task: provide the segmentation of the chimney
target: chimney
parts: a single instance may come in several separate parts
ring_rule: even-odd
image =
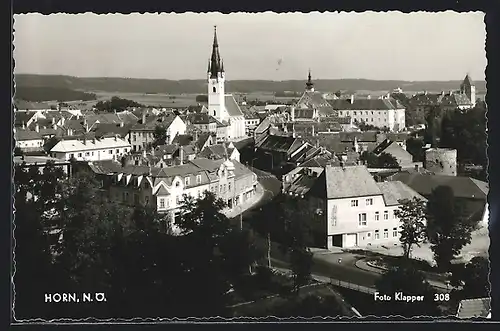
[[[84,116],[83,123],[86,127],[87,123],[88,125],[86,117],[85,118]]]
[[[26,128],[25,123],[23,120],[22,125],[22,129],[24,130]]]
[[[78,121],[80,118],[80,114],[78,113],[76,116]]]
[[[145,124],[146,122],[146,113],[143,109],[142,116],[142,124]]]
[[[120,127],[124,127],[124,123],[122,120],[120,123]]]
[[[316,143],[315,146],[318,147],[319,147],[319,139],[316,139]]]
[[[115,134],[114,138],[115,142],[118,140],[118,135]]]
[[[313,123],[312,128],[312,136],[315,136],[315,128]]]
[[[368,94],[367,99],[371,99],[371,95],[369,95]]]
[[[291,121],[294,122],[295,122],[295,107],[292,106],[291,109]]]
[[[182,145],[179,149],[179,153],[180,165],[183,165],[184,158],[184,154],[183,147]]]
[[[39,125],[37,122],[35,126],[35,131],[38,132],[39,132]]]
[[[146,154],[146,149],[143,149],[143,155],[142,155],[145,159],[147,155]]]
[[[153,146],[151,150],[151,155],[154,156],[155,156],[155,149]]]
[[[450,96],[453,95],[453,91],[449,91],[449,94]]]
[[[358,167],[359,166],[363,165],[363,161],[359,160],[357,162]]]
[[[85,128],[86,132],[89,132],[89,128],[88,123],[85,123]]]
[[[53,126],[55,123],[55,117],[52,117],[52,118],[51,122]]]
[[[441,96],[444,96],[445,94],[445,92],[443,91],[441,91]]]
[[[350,103],[353,104],[354,102],[354,94],[352,94],[350,98]]]

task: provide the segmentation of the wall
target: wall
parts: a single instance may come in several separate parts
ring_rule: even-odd
[[[405,127],[404,109],[399,110],[390,109],[386,110],[339,110],[339,117],[351,117],[353,121],[357,119],[357,122],[363,122],[366,124],[372,125],[379,128],[387,127],[390,131],[397,131]],[[398,126],[402,124],[402,128]]]
[[[16,140],[16,147],[18,147],[22,150],[26,152],[37,151],[41,151],[43,148],[43,140],[41,139],[35,139],[33,140],[24,140],[20,141]]]
[[[88,151],[80,151],[61,153],[63,152],[52,152],[51,155],[56,158],[63,160],[69,160],[73,157],[78,161],[94,161],[111,160],[115,159],[118,160],[124,155],[131,151],[131,147],[121,147],[119,148],[103,149],[99,149]]]
[[[135,130],[130,132],[130,141],[132,146],[132,150],[135,151],[140,151],[148,144],[153,142],[154,140],[153,132],[152,130],[144,131]]]
[[[429,149],[425,152],[425,158],[424,165],[425,169],[435,173],[435,174],[455,176],[457,175],[457,151],[454,149],[437,149],[433,148]]]
[[[177,134],[185,134],[187,126],[181,118],[177,116],[172,122],[168,128],[167,129],[167,133],[168,139],[167,144],[172,144],[172,143],[174,139]]]
[[[328,247],[332,247],[332,241],[331,236],[341,234],[358,233],[358,246],[362,247],[371,243],[372,245],[397,242],[397,237],[392,237],[392,229],[399,226],[399,220],[394,217],[394,210],[398,210],[398,206],[390,206],[386,207],[382,195],[377,196],[328,200],[327,204],[327,211]],[[359,226],[359,213],[366,213],[367,226]],[[366,201],[367,197],[373,199],[373,205],[367,206]],[[358,200],[358,207],[351,207],[351,200]],[[336,226],[333,222],[334,208],[336,206]],[[384,229],[388,229],[388,238],[383,238]],[[384,211],[388,211],[388,220],[384,220]],[[379,239],[375,239],[375,230],[379,230]],[[379,212],[379,221],[376,220],[376,212]]]

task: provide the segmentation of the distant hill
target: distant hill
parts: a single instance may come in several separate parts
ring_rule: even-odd
[[[193,93],[206,93],[206,80],[182,80],[176,81],[172,80],[152,79],[120,78],[85,78],[57,75],[15,74],[17,88],[54,88],[85,91],[96,91],[130,93],[165,93],[170,94]],[[331,79],[327,80],[315,80],[315,86],[318,91],[332,92],[343,90],[389,91],[399,87],[406,91],[444,91],[455,90],[459,88],[461,81],[420,81],[416,82],[404,81],[382,81],[362,79]],[[305,80],[272,81],[260,80],[234,80],[227,82],[226,88],[227,92],[239,92],[243,93],[256,92],[271,92],[294,91],[299,92],[304,90]],[[486,81],[475,81],[477,93],[486,92]]]
[[[80,100],[86,101],[91,100],[95,100],[97,96],[93,93],[89,93],[78,91],[68,88],[64,87],[42,86],[25,86],[16,84],[15,99],[35,102],[54,101],[59,101],[63,102],[67,101]]]

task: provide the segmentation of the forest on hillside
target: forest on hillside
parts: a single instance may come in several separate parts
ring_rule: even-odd
[[[38,87],[30,86],[18,86],[16,83],[15,95],[15,99],[33,102],[56,101],[64,102],[66,101],[81,100],[83,101],[96,100],[96,95],[93,93],[88,93],[80,91],[76,91],[68,88],[60,87],[36,86]]]
[[[118,78],[83,78],[68,76],[46,75],[19,74],[15,76],[16,86],[23,88],[27,87],[62,88],[74,90],[132,93],[166,93],[170,94],[193,93],[204,93],[206,89],[206,83],[205,79],[195,80],[174,80],[152,79]],[[316,89],[320,91],[332,92],[344,90],[389,91],[399,87],[406,91],[446,91],[459,89],[461,81],[421,81],[417,82],[403,81],[382,81],[362,79],[319,79],[314,81]],[[235,80],[227,81],[226,88],[227,92],[239,92],[243,93],[256,92],[274,92],[291,91],[300,92],[304,90],[305,80],[272,81],[266,80]],[[486,83],[482,81],[475,81],[477,93],[486,92]]]

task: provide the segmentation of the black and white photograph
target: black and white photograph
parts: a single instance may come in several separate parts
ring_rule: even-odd
[[[13,26],[14,66],[14,210],[12,286],[12,309],[15,322],[46,321],[165,321],[281,321],[289,318],[355,320],[369,317],[491,319],[489,271],[488,194],[485,16],[483,12],[364,12],[258,13],[54,14],[15,14]]]

